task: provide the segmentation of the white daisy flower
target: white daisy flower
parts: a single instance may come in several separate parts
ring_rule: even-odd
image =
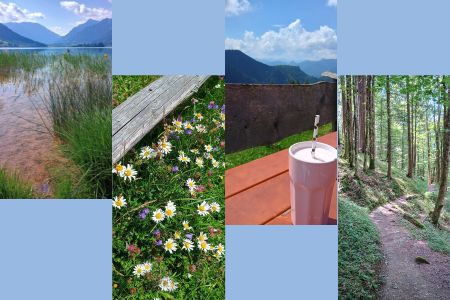
[[[193,190],[194,192],[197,187],[196,183],[195,182],[195,181],[190,178],[188,178],[186,182],[186,185],[192,193]]]
[[[184,239],[183,242],[182,250],[183,248],[183,250],[187,250],[189,252],[194,249],[193,243],[192,241],[188,239]]]
[[[171,291],[171,292],[177,289],[178,285],[178,283],[177,283],[172,280],[171,281],[169,287],[169,291]]]
[[[134,268],[133,274],[138,277],[139,277],[145,274],[145,270],[143,265],[141,264],[137,265]]]
[[[199,215],[204,216],[209,214],[209,211],[210,207],[208,203],[204,201],[202,203],[198,205],[197,211]]]
[[[206,240],[204,241],[202,241],[198,243],[198,248],[202,251],[206,252],[210,250],[211,248],[210,244],[208,244]]]
[[[142,265],[144,269],[145,273],[149,273],[152,269],[152,264],[148,262],[146,262],[143,264]]]
[[[126,200],[122,195],[118,195],[120,196],[115,196],[113,200],[112,199],[112,204],[114,208],[120,209],[125,206],[127,205]]]
[[[225,121],[225,114],[224,113],[220,113],[220,119],[223,121]]]
[[[203,125],[199,124],[195,126],[196,130],[200,133],[205,133],[206,131],[206,127]]]
[[[195,116],[196,119],[200,121],[203,119],[203,115],[200,113],[196,113]]]
[[[204,166],[204,162],[203,158],[199,157],[197,157],[195,162],[198,167],[203,168]]]
[[[172,147],[171,143],[166,140],[168,139],[164,137],[158,141],[158,148],[160,152],[164,155],[165,155],[171,152],[172,148]]]
[[[158,223],[164,220],[165,218],[165,213],[160,209],[158,209],[154,211],[153,214],[152,218],[155,223]]]
[[[199,152],[199,150],[195,148],[196,149],[191,149],[190,151],[194,154],[198,154]]]
[[[213,160],[214,158],[211,153],[206,152],[205,151],[204,156],[206,159]]]
[[[159,286],[162,291],[170,291],[170,285],[172,281],[169,277],[163,277],[160,282]]]
[[[184,129],[189,130],[193,130],[193,127],[191,123],[190,122],[186,122],[183,124],[184,128]]]
[[[216,251],[216,253],[218,257],[222,256],[225,250],[224,246],[220,243],[219,243],[215,249]]]
[[[172,218],[176,213],[176,208],[175,204],[171,201],[168,201],[168,202],[165,207],[165,216],[169,217],[167,218]]]
[[[177,128],[181,128],[183,124],[182,123],[180,120],[175,120],[175,118],[172,122],[173,125]]]
[[[174,236],[175,239],[180,239],[181,237],[181,233],[179,231],[175,231]]]
[[[214,202],[210,204],[210,210],[213,212],[220,212],[220,208],[221,209],[219,204],[216,202]]]
[[[207,240],[208,238],[206,234],[202,232],[201,231],[197,239],[199,241],[197,242],[202,242]]]
[[[121,177],[123,177],[123,174],[125,170],[125,167],[120,163],[122,162],[120,162],[116,164],[112,170],[112,173],[118,174]]]
[[[184,221],[182,222],[183,228],[183,230],[191,230],[192,228],[189,224],[189,222],[188,221]]]
[[[220,163],[214,159],[212,159],[212,164],[214,168],[218,168],[220,165]]]
[[[164,249],[170,253],[171,255],[175,250],[176,252],[177,246],[177,245],[175,241],[171,238],[170,238],[165,242],[164,247]]]
[[[205,145],[205,147],[204,145],[205,151],[210,152],[214,149],[213,148],[212,146],[208,144],[209,145]]]
[[[133,168],[133,165],[127,164],[127,166],[124,171],[122,176],[126,182],[127,179],[129,179],[130,182],[133,178],[134,180],[136,179],[137,171],[136,172]]]
[[[222,122],[220,125],[221,128],[224,129],[225,129],[225,122]]]
[[[148,159],[156,157],[156,151],[148,146],[145,147],[141,149],[140,157],[143,159]]]
[[[186,163],[186,164],[190,162],[190,158],[186,156],[184,152],[183,151],[179,151],[178,161],[179,160],[181,162]]]

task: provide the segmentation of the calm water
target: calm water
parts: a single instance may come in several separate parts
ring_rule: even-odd
[[[100,48],[92,47],[85,47],[87,48],[79,47],[47,47],[45,48],[0,48],[0,51],[11,52],[39,53],[45,55],[57,55],[61,54],[70,53],[75,55],[79,54],[96,55],[102,55],[106,54],[111,57],[112,55],[112,48],[104,47]]]

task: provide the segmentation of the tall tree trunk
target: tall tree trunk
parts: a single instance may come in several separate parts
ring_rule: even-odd
[[[342,123],[342,131],[341,131],[343,139],[344,146],[344,150],[343,157],[348,160],[348,150],[347,137],[346,118],[347,118],[346,113],[346,100],[347,102],[346,95],[346,85],[345,76],[340,76],[341,99],[341,103],[342,117],[341,121]]]
[[[359,120],[359,150],[364,153],[365,152],[366,136],[366,127],[365,129],[366,123],[366,107],[367,103],[366,86],[365,88],[366,81],[365,76],[357,76],[358,80],[358,90]]]
[[[428,116],[429,118],[428,109],[428,103],[426,104],[425,117],[425,127],[426,131],[427,149],[427,179],[428,185],[431,185],[433,181],[431,171],[431,163],[430,140],[430,136],[429,129]]]
[[[386,91],[387,113],[387,162],[388,166],[387,175],[388,179],[392,179],[392,146],[391,125],[391,119],[390,98],[390,79],[389,75],[387,76],[386,77]]]
[[[375,143],[376,139],[375,128],[375,112],[374,89],[374,80],[375,80],[373,76],[368,76],[367,88],[368,88],[367,94],[370,98],[370,123],[369,127],[370,131],[369,139],[370,137],[369,147],[370,157],[369,170],[375,170],[375,160],[376,154]]]
[[[432,222],[436,227],[438,224],[440,215],[443,208],[445,204],[445,196],[447,192],[448,177],[449,167],[449,161],[450,139],[450,88],[448,88],[448,98],[446,103],[444,107],[444,132],[443,145],[442,162],[439,191],[434,210],[432,214]]]
[[[402,127],[401,144],[401,170],[404,170],[405,166],[404,161],[404,140],[405,128],[405,124],[403,119],[402,123]]]
[[[353,163],[354,161],[353,156],[353,152],[352,137],[353,133],[352,116],[353,116],[352,111],[352,87],[351,76],[347,76],[346,79],[346,104],[347,108],[346,115],[347,139],[348,147],[348,159],[350,168],[353,168]]]
[[[440,169],[441,163],[441,159],[440,152],[441,154],[440,148],[441,150],[440,141],[440,116],[441,112],[440,105],[441,104],[437,103],[437,121],[435,118],[435,135],[436,155],[436,175],[435,182],[440,182],[440,177],[441,167]]]
[[[357,176],[358,168],[358,157],[359,141],[358,128],[360,123],[358,121],[358,115],[360,102],[359,104],[358,100],[360,99],[359,94],[357,89],[358,85],[358,78],[357,76],[353,76],[353,85],[354,83],[353,90],[353,108],[354,116],[353,114],[354,134],[354,160],[355,176]]]
[[[411,123],[411,111],[410,96],[409,87],[410,87],[409,83],[410,79],[409,76],[406,76],[406,90],[407,88],[406,94],[407,114],[407,132],[408,152],[408,166],[407,177],[413,178],[412,161],[412,144]]]

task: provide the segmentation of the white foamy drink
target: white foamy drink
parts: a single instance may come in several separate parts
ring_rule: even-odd
[[[294,157],[299,160],[310,163],[324,163],[331,162],[336,159],[336,152],[332,152],[326,149],[317,147],[315,150],[315,157],[312,156],[311,152],[311,148],[305,148],[301,149],[296,152],[295,151]]]

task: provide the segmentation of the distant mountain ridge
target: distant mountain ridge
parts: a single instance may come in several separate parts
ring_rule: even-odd
[[[10,29],[20,35],[29,39],[45,44],[51,44],[55,42],[61,38],[61,36],[57,34],[38,23],[26,22],[19,23],[11,22],[3,24]]]
[[[313,61],[304,61],[299,64],[300,68],[308,74],[316,77],[320,77],[322,73],[328,71],[333,73],[337,73],[337,60],[335,59],[321,59],[323,60]]]
[[[101,43],[105,46],[112,46],[112,19],[105,19],[98,21],[90,19],[86,23],[79,25],[71,30],[69,33],[56,42],[56,44],[71,46],[82,44],[97,44]]]
[[[112,46],[112,19],[107,18],[100,21],[89,19],[88,21],[73,28],[69,33],[62,37],[43,26],[37,23],[33,23],[29,22],[0,24],[0,47],[46,47],[47,45],[54,46]]]
[[[4,24],[0,24],[0,47],[46,47],[46,45],[27,38],[13,31],[5,25]]]
[[[309,75],[304,72],[297,66],[285,65],[269,66],[254,59],[239,50],[225,50],[225,82],[230,83],[279,84],[298,83],[313,83],[319,81],[319,79]]]

